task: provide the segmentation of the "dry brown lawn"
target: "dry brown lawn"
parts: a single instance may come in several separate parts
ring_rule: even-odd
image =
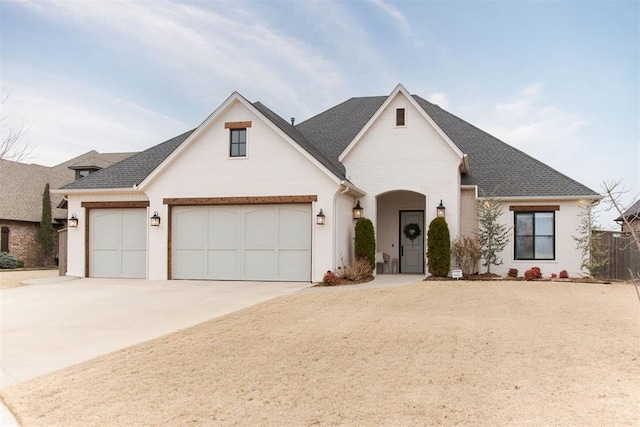
[[[44,425],[381,425],[638,425],[640,421],[640,305],[630,284],[603,285],[543,282],[425,282],[397,288],[324,288],[268,302],[2,390],[2,398],[25,426]]]

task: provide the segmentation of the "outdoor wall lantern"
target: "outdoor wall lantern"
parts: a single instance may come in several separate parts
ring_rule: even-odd
[[[445,216],[445,209],[446,209],[441,200],[439,205],[437,207],[437,217],[444,218]]]
[[[150,225],[155,227],[160,225],[160,221],[161,219],[156,210],[153,215],[150,219]]]
[[[319,225],[325,225],[325,223],[326,219],[322,209],[320,209],[320,210],[316,217],[316,224]]]
[[[353,209],[353,219],[355,220],[359,219],[363,217],[363,209],[360,205],[359,200],[358,200],[356,205]]]
[[[76,216],[76,214],[72,214],[68,221],[68,226],[72,228],[76,228],[78,225],[78,219]]]

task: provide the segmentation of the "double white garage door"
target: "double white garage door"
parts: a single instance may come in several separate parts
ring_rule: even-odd
[[[179,206],[172,209],[171,252],[173,279],[252,280],[279,281],[309,281],[311,265],[311,206],[307,204],[294,205],[193,206]]]
[[[171,229],[171,250],[172,278],[179,279],[286,281],[309,281],[311,277],[311,206],[307,204],[291,205],[196,206],[180,206],[172,208]],[[91,209],[90,214],[89,275],[93,277],[146,278],[148,217],[146,209]]]

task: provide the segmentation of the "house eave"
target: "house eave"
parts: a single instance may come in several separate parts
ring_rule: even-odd
[[[141,191],[136,187],[131,187],[129,188],[111,188],[89,189],[58,189],[50,190],[50,193],[67,195],[72,194],[89,194],[120,193],[138,193]]]
[[[604,197],[600,195],[572,195],[556,196],[550,195],[548,196],[500,196],[496,198],[503,201],[532,201],[557,200],[600,200]],[[477,196],[476,199],[481,200],[487,199],[487,197]]]

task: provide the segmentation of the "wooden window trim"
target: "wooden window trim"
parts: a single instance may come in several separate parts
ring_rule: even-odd
[[[539,212],[560,211],[560,205],[540,205],[538,206],[509,206],[509,210],[515,212]]]
[[[232,129],[251,128],[252,126],[252,122],[250,121],[239,121],[235,122],[225,122],[225,126],[224,124],[225,129]]]
[[[300,195],[298,196],[266,196],[244,197],[222,197],[200,198],[163,198],[163,204],[171,206],[190,206],[213,205],[240,205],[263,204],[299,204],[317,202],[317,195]]]
[[[81,202],[81,208],[93,209],[102,208],[100,209],[117,208],[145,208],[149,206],[149,201],[112,201],[107,202]]]

